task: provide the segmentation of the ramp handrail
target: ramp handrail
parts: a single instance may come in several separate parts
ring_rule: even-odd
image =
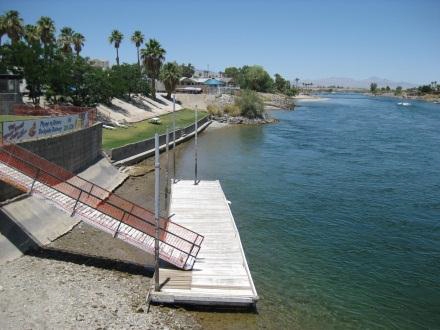
[[[36,181],[40,182],[75,200],[75,205],[72,211],[74,213],[78,203],[82,203],[150,236],[155,237],[155,218],[152,212],[129,201],[85,179],[81,178],[59,166],[17,145],[5,145],[0,147],[0,161],[35,180],[30,189],[32,189]],[[195,232],[164,218],[160,218],[160,242],[187,255],[185,262],[180,266],[187,269],[192,267],[202,244],[204,237]],[[173,243],[164,240],[170,237]],[[117,235],[120,226],[114,234]],[[189,260],[189,266],[186,265]]]

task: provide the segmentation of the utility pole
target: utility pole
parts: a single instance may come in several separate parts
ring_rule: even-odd
[[[196,185],[198,184],[197,179],[197,156],[198,138],[198,108],[196,104],[195,109],[195,155],[194,153],[195,159],[195,170],[194,185]]]
[[[173,183],[177,182],[176,181],[176,159],[175,155],[176,139],[176,127],[175,108],[175,94],[173,94],[173,112],[172,110],[173,116]]]
[[[154,272],[155,278],[155,290],[156,292],[160,291],[159,280],[159,230],[160,222],[159,224],[160,204],[160,196],[159,192],[160,188],[160,170],[159,147],[159,136],[156,132],[155,137],[155,219],[156,223],[155,234],[155,274]]]

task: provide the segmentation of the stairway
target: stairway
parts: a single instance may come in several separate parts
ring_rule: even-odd
[[[109,191],[102,188],[27,150],[16,145],[5,145],[0,147],[0,180],[5,182],[23,191],[43,197],[46,202],[51,203],[58,208],[87,223],[149,253],[154,254],[155,221],[154,214],[150,211],[126,200]],[[179,268],[187,270],[192,269],[204,238],[195,232],[161,217],[159,236],[159,254],[161,259],[170,263]]]

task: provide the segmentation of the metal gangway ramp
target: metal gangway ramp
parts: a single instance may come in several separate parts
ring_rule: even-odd
[[[149,253],[154,254],[155,228],[156,224],[154,214],[150,211],[124,199],[109,191],[72,173],[57,165],[17,145],[2,145],[0,149],[0,180],[5,182],[23,191],[43,197],[45,201],[51,203],[58,208],[87,223]],[[187,270],[192,269],[203,241],[204,237],[195,232],[164,218],[160,218],[159,241],[159,255],[161,259],[170,263],[181,269]]]

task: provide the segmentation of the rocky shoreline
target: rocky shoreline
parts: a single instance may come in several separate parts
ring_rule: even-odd
[[[241,116],[231,117],[233,116],[224,115],[222,116],[213,116],[210,118],[214,121],[225,124],[238,125],[259,125],[275,123],[279,122],[279,120],[275,118],[271,117],[267,115],[262,118],[249,118]]]

